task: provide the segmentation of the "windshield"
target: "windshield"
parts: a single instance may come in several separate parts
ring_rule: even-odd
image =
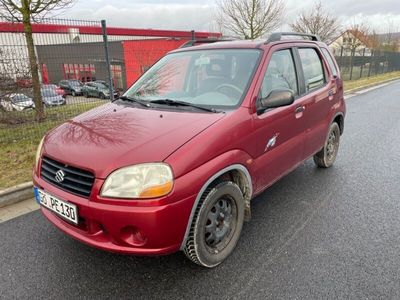
[[[98,88],[103,89],[108,89],[108,87],[105,83],[99,82],[95,82],[94,85],[96,85]]]
[[[253,74],[260,55],[260,51],[256,49],[213,49],[209,50],[203,50],[182,52],[170,54],[166,56],[159,61],[151,68],[126,92],[124,96],[135,98],[139,98],[146,101],[153,101],[163,99],[170,99],[208,107],[234,107],[239,105],[246,92],[248,83]]]
[[[15,102],[15,103],[28,101],[30,100],[29,97],[28,97],[25,95],[17,95],[13,97],[12,98],[13,102]]]
[[[47,97],[53,97],[57,96],[57,94],[54,90],[48,89],[43,89],[41,92],[42,96]]]
[[[78,81],[70,81],[70,85],[73,86],[82,86],[82,83]]]

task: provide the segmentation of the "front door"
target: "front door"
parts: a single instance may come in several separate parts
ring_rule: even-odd
[[[305,133],[305,129],[302,118],[303,113],[299,107],[299,101],[298,97],[299,93],[297,76],[292,49],[278,48],[274,48],[268,55],[267,60],[267,64],[261,85],[259,91],[259,99],[267,97],[273,90],[280,89],[291,89],[297,98],[293,104],[286,106],[267,110],[261,114],[254,113],[253,117],[255,130],[254,134],[257,141],[257,149],[256,158],[254,162],[254,167],[256,175],[256,189],[261,190],[270,185],[286,173],[293,169],[301,160],[303,153]]]

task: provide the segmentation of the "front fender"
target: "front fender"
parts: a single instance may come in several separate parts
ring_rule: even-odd
[[[171,165],[175,176],[175,180],[179,181],[180,183],[187,182],[191,187],[190,192],[188,188],[188,194],[179,196],[189,196],[189,192],[191,195],[198,193],[203,185],[214,175],[224,169],[230,166],[235,165],[241,165],[246,170],[251,181],[252,167],[253,160],[251,156],[243,150],[235,149],[236,150],[231,150],[215,157],[210,160],[191,170],[183,174],[178,170],[176,168],[177,163],[179,168],[179,164],[170,158],[168,158],[165,162]],[[253,184],[250,188],[254,189]]]
[[[248,213],[248,219],[250,216],[250,200],[252,196],[254,188],[251,176],[252,172],[251,167],[253,161],[249,154],[241,150],[232,150],[218,156],[176,179],[180,184],[181,189],[179,197],[180,198],[195,194],[196,196],[195,200],[192,205],[191,212],[188,219],[185,234],[182,240],[181,249],[185,246],[185,243],[190,230],[196,208],[202,195],[207,188],[215,179],[228,172],[233,170],[239,172],[246,181],[246,187],[244,191],[244,197],[246,201],[245,205]],[[183,194],[182,192],[186,190]]]

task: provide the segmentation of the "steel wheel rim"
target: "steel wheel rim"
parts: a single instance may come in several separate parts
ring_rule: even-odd
[[[338,146],[338,137],[335,131],[332,130],[329,135],[326,148],[326,155],[328,160],[330,161],[335,158]]]
[[[211,253],[217,253],[225,248],[229,243],[235,231],[236,226],[237,222],[237,209],[235,201],[228,195],[224,195],[214,202],[213,206],[212,206],[207,215],[207,219],[205,224],[204,233],[204,241],[207,248]]]

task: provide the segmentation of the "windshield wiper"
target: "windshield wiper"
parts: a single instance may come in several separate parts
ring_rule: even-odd
[[[212,108],[208,108],[200,106],[187,102],[177,100],[167,99],[156,99],[158,100],[153,100],[149,102],[151,103],[160,104],[164,104],[172,106],[186,106],[195,108],[201,110],[215,113],[219,112],[216,109]]]
[[[121,96],[118,98],[114,100],[122,100],[138,103],[141,105],[149,108],[152,107],[150,103],[147,101],[146,101],[136,98],[125,96]]]

